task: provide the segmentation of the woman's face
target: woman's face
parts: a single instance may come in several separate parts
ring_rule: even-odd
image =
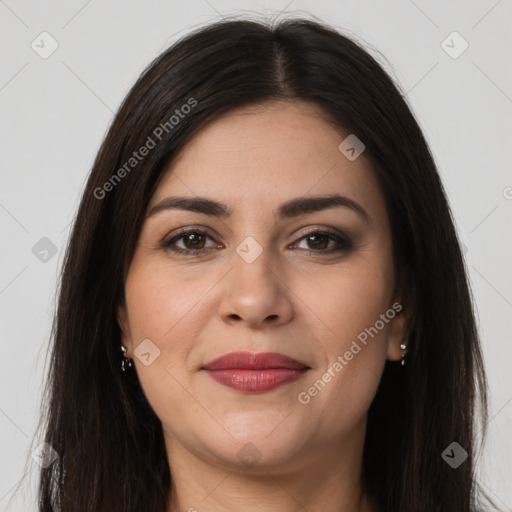
[[[151,200],[126,281],[126,308],[119,311],[124,344],[133,360],[144,392],[163,426],[171,467],[175,458],[195,457],[230,469],[272,468],[275,473],[307,467],[320,456],[325,460],[362,449],[367,411],[379,384],[386,359],[400,360],[399,344],[405,332],[399,297],[392,297],[394,280],[390,225],[377,179],[363,155],[338,148],[345,137],[320,118],[315,108],[304,103],[275,102],[235,111],[214,121],[188,144],[169,168]],[[301,363],[291,367],[275,358],[261,359],[261,367],[248,366],[237,355],[214,368],[207,363],[232,352],[279,353]],[[345,198],[317,208],[291,207],[289,202],[336,196]],[[203,205],[202,211],[184,208],[195,203]],[[213,204],[199,203],[199,197]]]

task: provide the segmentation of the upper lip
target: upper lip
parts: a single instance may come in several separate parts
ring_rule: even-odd
[[[209,370],[238,369],[260,370],[263,369],[305,369],[310,367],[290,357],[279,353],[267,352],[256,353],[244,352],[232,352],[221,356],[209,362],[203,366],[204,369]]]

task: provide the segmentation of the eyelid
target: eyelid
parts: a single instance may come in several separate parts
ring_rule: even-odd
[[[339,238],[346,239],[347,242],[351,239],[347,235],[340,231],[336,229],[328,227],[320,227],[316,226],[316,227],[311,228],[304,232],[296,236],[298,241],[311,234],[320,234],[332,236],[335,238]]]
[[[163,239],[168,241],[173,239],[180,235],[185,235],[191,232],[199,232],[204,233],[213,238],[209,228],[205,226],[201,225],[190,225],[188,226],[179,228],[168,235]]]

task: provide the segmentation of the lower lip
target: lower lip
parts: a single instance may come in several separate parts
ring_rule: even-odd
[[[267,369],[259,370],[237,369],[205,370],[214,380],[226,386],[237,390],[253,392],[268,391],[290,382],[294,381],[300,378],[308,369]]]

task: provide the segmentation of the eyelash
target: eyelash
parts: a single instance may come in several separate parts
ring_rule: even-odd
[[[340,247],[334,249],[312,250],[303,249],[311,255],[327,255],[351,250],[354,247],[352,241],[347,237],[336,232],[328,230],[314,230],[303,235],[296,243],[315,235],[325,236],[336,242]],[[180,231],[177,235],[161,243],[162,248],[166,249],[178,254],[189,256],[196,256],[209,251],[211,249],[184,249],[172,247],[175,243],[190,234],[198,234],[213,239],[208,233],[199,229],[185,229]]]

